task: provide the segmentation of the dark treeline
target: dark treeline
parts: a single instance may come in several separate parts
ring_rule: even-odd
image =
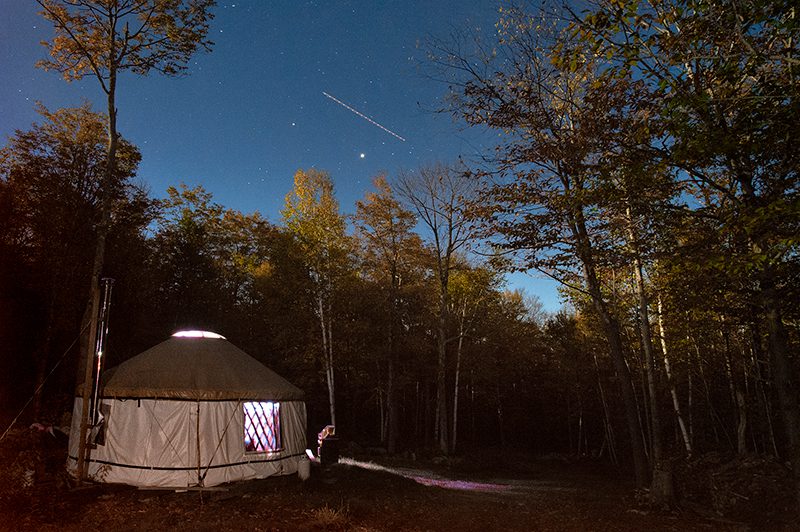
[[[605,440],[626,444],[625,461],[632,461],[639,486],[651,481],[656,500],[671,496],[668,451],[676,446],[686,454],[718,448],[775,453],[792,462],[800,504],[800,412],[797,389],[798,237],[800,233],[799,166],[798,38],[800,30],[793,2],[670,1],[657,3],[596,0],[577,11],[570,6],[528,10],[516,7],[501,8],[495,36],[465,35],[431,45],[432,65],[451,86],[448,111],[468,124],[496,131],[499,141],[486,169],[476,173],[486,179],[485,201],[478,210],[487,232],[524,267],[540,269],[571,286],[583,340],[595,350],[579,350],[579,368],[591,367],[586,357],[607,354],[614,374],[598,359],[599,385],[613,376],[614,386],[602,394],[619,394],[619,400],[603,401],[606,419],[621,414],[624,428],[609,423]]]
[[[800,409],[798,405],[798,238],[800,234],[798,81],[800,29],[791,2],[671,2],[657,4],[601,1],[582,14],[501,9],[495,37],[464,36],[430,45],[431,65],[450,83],[449,112],[470,126],[498,130],[498,145],[484,165],[472,167],[434,165],[392,177],[376,176],[373,189],[344,216],[327,173],[298,170],[278,223],[220,206],[202,187],[170,187],[167,199],[154,199],[135,182],[139,151],[122,140],[117,151],[104,275],[115,278],[108,365],[116,364],[186,327],[217,331],[303,388],[308,394],[311,431],[333,420],[344,437],[390,451],[457,453],[480,446],[600,457],[628,469],[662,501],[670,496],[670,461],[713,451],[768,454],[790,463],[800,480]],[[105,118],[84,107],[42,112],[41,122],[10,137],[0,159],[0,303],[4,419],[11,418],[66,353],[29,413],[51,421],[70,408],[81,350],[72,344],[81,330],[100,215],[98,190],[105,170]],[[503,289],[502,270],[537,269],[560,280],[571,310],[545,316],[534,298]],[[491,260],[481,263],[468,251],[489,242]]]
[[[375,190],[358,203],[350,219],[340,212],[330,176],[317,170],[298,171],[279,224],[269,223],[257,213],[247,215],[220,206],[202,187],[171,187],[165,199],[151,199],[133,180],[139,156],[135,147],[123,141],[117,166],[119,170],[104,275],[114,279],[107,367],[115,365],[185,328],[216,330],[306,390],[314,432],[334,416],[344,435],[377,446],[391,444],[393,451],[432,447],[436,434],[437,347],[440,293],[437,250],[413,231],[418,219],[382,176],[375,179]],[[104,118],[84,107],[51,112],[41,108],[42,122],[17,132],[2,151],[0,202],[3,206],[2,275],[4,374],[11,377],[3,390],[3,419],[9,420],[47,377],[40,397],[25,417],[57,422],[70,407],[84,348],[78,340],[84,311],[98,214],[97,184],[105,167]],[[462,254],[450,256],[446,321],[446,405],[452,409],[457,377],[461,420],[448,415],[448,434],[458,434],[458,441],[486,444],[519,443],[534,436],[527,412],[516,405],[532,402],[525,396],[535,389],[531,348],[541,342],[541,317],[520,293],[504,291],[498,271],[470,264]],[[443,166],[404,176],[405,183],[422,182],[423,175],[462,177]]]

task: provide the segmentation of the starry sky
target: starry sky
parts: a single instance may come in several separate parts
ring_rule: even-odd
[[[218,3],[208,36],[215,42],[212,52],[193,55],[187,74],[178,78],[151,74],[145,78],[123,73],[117,86],[118,130],[143,152],[139,176],[154,197],[163,197],[169,184],[203,185],[223,206],[248,213],[256,211],[276,223],[296,169],[314,167],[331,173],[342,211],[349,214],[371,186],[372,176],[384,172],[391,176],[435,162],[473,161],[492,147],[492,134],[465,128],[447,115],[434,113],[448,86],[432,79],[424,67],[426,38],[447,39],[452,32],[467,29],[493,32],[497,6],[492,0],[421,0],[343,1],[242,0]],[[52,36],[52,25],[38,14],[34,1],[0,0],[0,139],[2,145],[15,129],[26,129],[39,118],[34,107],[38,100],[50,109],[79,105],[84,99],[92,102],[96,111],[104,111],[104,96],[95,78],[67,83],[56,73],[34,68],[37,60],[46,57],[46,48],[38,44]],[[509,286],[539,296],[548,312],[560,308],[554,282],[532,275],[509,275]]]

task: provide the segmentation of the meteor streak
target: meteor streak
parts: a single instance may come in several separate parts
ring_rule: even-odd
[[[390,130],[377,122],[341,101],[324,91],[323,90],[322,94],[336,103],[340,105],[362,118],[374,125],[404,142],[406,141],[406,139]]]

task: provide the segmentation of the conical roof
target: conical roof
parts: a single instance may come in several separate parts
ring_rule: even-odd
[[[222,337],[206,333],[206,336],[194,337],[174,336],[115,367],[105,372],[101,393],[103,397],[130,398],[169,398],[191,400],[263,400],[282,401],[303,399],[304,392]]]

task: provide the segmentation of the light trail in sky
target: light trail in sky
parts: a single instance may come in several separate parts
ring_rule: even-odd
[[[322,94],[360,117],[366,120],[372,124],[378,127],[402,141],[405,143],[406,139],[390,130],[362,113],[353,108],[331,95],[324,91],[323,90]]]

